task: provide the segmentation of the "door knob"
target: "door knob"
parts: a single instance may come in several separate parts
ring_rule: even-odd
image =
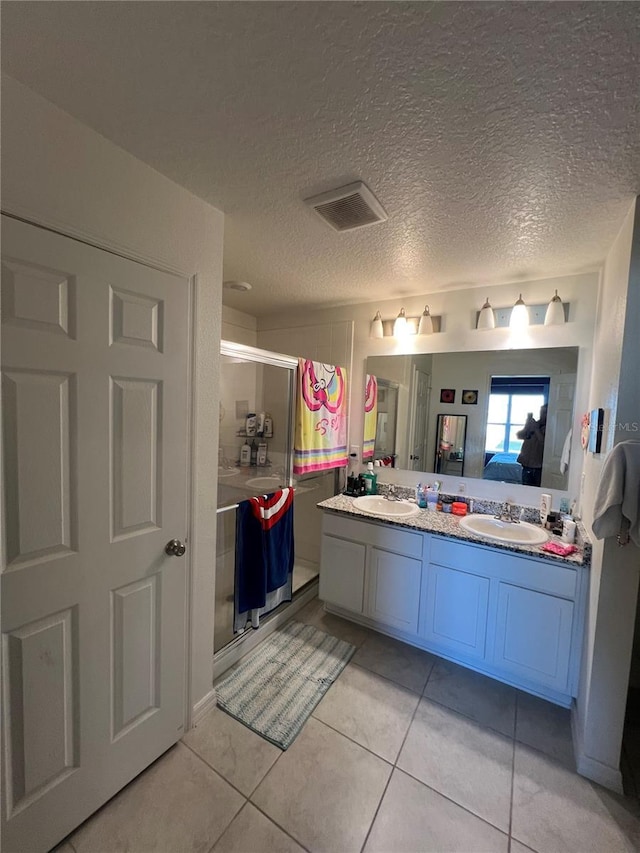
[[[165,547],[165,553],[170,556],[180,557],[184,555],[186,551],[186,547],[180,540],[176,539],[171,539]]]

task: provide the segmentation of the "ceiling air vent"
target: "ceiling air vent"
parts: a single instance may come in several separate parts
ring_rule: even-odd
[[[387,215],[383,207],[363,182],[356,182],[304,200],[311,207],[336,231],[346,231],[386,221]]]

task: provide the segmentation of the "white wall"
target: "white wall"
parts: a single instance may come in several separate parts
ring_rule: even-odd
[[[196,278],[196,302],[194,383],[196,398],[195,416],[193,536],[190,546],[194,576],[193,616],[191,643],[192,664],[191,705],[196,705],[212,688],[213,605],[215,556],[219,346],[221,305],[223,214],[152,169],[4,74],[2,82],[2,204],[3,210],[143,261],[152,262],[180,274]]]
[[[301,341],[310,335],[313,328],[322,329],[341,321],[354,323],[353,358],[350,376],[350,444],[362,445],[366,356],[401,354],[523,349],[575,346],[579,347],[579,363],[576,392],[576,411],[586,411],[593,354],[593,335],[599,278],[597,272],[502,285],[481,289],[452,290],[380,303],[367,303],[314,311],[314,326],[310,326],[308,312],[294,312],[258,319],[259,340],[262,340],[263,330],[278,329],[283,337],[300,334]],[[562,326],[532,326],[524,332],[512,332],[509,328],[478,332],[475,328],[476,314],[487,295],[495,308],[512,306],[520,293],[528,304],[548,303],[556,288],[564,301],[571,303],[569,322]],[[379,308],[385,320],[395,317],[404,305],[408,316],[420,316],[427,301],[433,315],[442,315],[442,331],[427,337],[412,337],[402,344],[389,337],[377,341],[369,337],[371,319]],[[530,505],[537,504],[541,489],[464,478],[467,494],[479,497],[493,497]],[[421,472],[399,472],[386,469],[382,475],[386,480],[414,486],[421,478]],[[568,494],[578,494],[581,468],[573,465],[570,474]],[[461,478],[442,477],[444,490],[457,491]],[[555,494],[555,503],[565,492]]]
[[[222,339],[228,341],[250,346],[257,346],[257,321],[256,317],[228,306],[222,306],[222,316],[221,333]]]
[[[621,550],[613,539],[594,542],[580,693],[574,718],[574,730],[578,743],[578,769],[606,785],[621,788],[619,764],[638,588],[639,550],[631,544]],[[636,224],[635,245],[635,267],[630,280],[631,256],[636,205],[632,206],[620,232],[607,257],[603,272],[594,339],[595,354],[588,408],[603,407],[606,412],[602,454],[587,454],[584,466],[583,518],[589,529],[593,518],[593,501],[606,454],[617,442],[638,436],[623,429],[616,429],[616,425],[638,423],[640,408],[640,383],[638,379],[638,327],[640,308],[640,235]]]

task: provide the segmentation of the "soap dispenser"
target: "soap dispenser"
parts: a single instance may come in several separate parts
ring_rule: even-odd
[[[369,461],[367,465],[367,470],[363,476],[365,483],[365,493],[368,495],[375,495],[377,491],[377,476],[374,470],[373,462]]]

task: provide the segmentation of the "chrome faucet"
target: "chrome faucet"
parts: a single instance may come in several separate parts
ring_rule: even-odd
[[[509,523],[519,523],[519,519],[514,516],[516,508],[511,501],[505,501],[500,512],[497,513],[494,517],[499,520]]]
[[[400,500],[396,490],[396,485],[390,484],[387,491],[386,499],[390,501],[396,501]]]

